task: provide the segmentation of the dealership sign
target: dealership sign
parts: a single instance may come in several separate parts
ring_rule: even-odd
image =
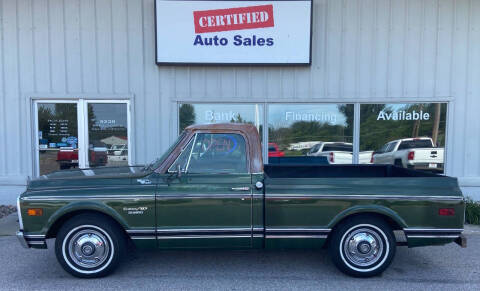
[[[311,1],[190,1],[156,0],[156,60],[158,64],[311,64]]]

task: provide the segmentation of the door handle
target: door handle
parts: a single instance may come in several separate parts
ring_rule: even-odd
[[[232,187],[231,190],[236,191],[249,191],[250,189],[250,187]]]

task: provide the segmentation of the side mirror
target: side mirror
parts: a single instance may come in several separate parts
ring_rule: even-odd
[[[176,170],[177,174],[177,178],[181,178],[182,174],[181,165],[179,164],[177,164],[177,168]]]

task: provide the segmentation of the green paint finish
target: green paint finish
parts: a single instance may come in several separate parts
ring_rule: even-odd
[[[54,235],[51,231],[68,217],[81,211],[93,211],[103,213],[118,222],[127,231],[149,230],[151,239],[133,239],[134,243],[141,248],[290,248],[318,248],[323,246],[325,239],[304,237],[290,238],[263,238],[264,232],[268,235],[271,228],[282,229],[334,229],[337,224],[351,215],[373,213],[384,216],[397,228],[462,229],[465,205],[456,179],[447,177],[363,178],[265,178],[263,174],[184,174],[178,177],[174,174],[159,174],[143,168],[134,170],[128,167],[109,174],[109,168],[95,169],[93,175],[80,170],[58,172],[30,182],[27,191],[21,195],[20,202],[25,234]],[[407,240],[409,247],[450,243],[455,239],[412,238]],[[31,217],[27,215],[27,208],[43,208],[43,216]],[[438,216],[439,208],[454,208],[455,216]],[[256,187],[257,182],[263,183],[263,187]],[[155,239],[157,233],[161,239]]]

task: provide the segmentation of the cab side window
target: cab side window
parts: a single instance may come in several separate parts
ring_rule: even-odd
[[[248,173],[246,147],[245,139],[240,134],[220,134],[198,133],[194,137],[169,169],[169,172],[175,172],[179,164],[182,172],[193,173]]]

